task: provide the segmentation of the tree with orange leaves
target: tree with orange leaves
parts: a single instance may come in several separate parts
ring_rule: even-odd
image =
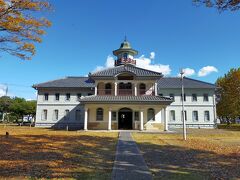
[[[216,8],[221,12],[226,10],[235,11],[240,9],[240,0],[193,0],[193,4],[194,3],[198,5],[203,4],[207,7],[214,7]]]
[[[40,11],[49,10],[51,5],[47,2],[42,0],[0,0],[0,52],[5,52],[18,57],[22,59],[30,60],[35,53],[35,47],[34,43],[36,42],[40,43],[42,41],[41,37],[45,32],[45,28],[51,26],[51,22],[45,18],[40,18],[33,14]]]

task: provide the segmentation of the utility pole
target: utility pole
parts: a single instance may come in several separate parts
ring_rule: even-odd
[[[181,77],[181,83],[182,97],[182,115],[183,129],[183,140],[186,140],[187,139],[186,130],[186,123],[185,118],[184,103],[184,86],[183,77],[184,73],[183,68],[180,73]]]

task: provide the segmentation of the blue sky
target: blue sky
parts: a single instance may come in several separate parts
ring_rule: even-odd
[[[37,53],[31,61],[24,61],[14,57],[2,54],[0,58],[0,84],[9,83],[9,94],[15,96],[19,96],[31,99],[35,99],[35,91],[30,86],[33,84],[68,76],[84,76],[98,67],[96,66],[105,66],[107,58],[112,61],[112,50],[117,49],[126,35],[133,48],[138,50],[139,54],[136,58],[141,62],[142,66],[146,65],[150,68],[158,68],[167,72],[168,76],[176,76],[181,68],[188,68],[196,73],[189,77],[205,81],[214,83],[218,77],[223,75],[231,68],[235,68],[240,66],[240,52],[239,48],[240,38],[240,11],[236,12],[226,12],[220,13],[215,9],[210,9],[203,7],[197,7],[193,5],[191,0],[186,0],[182,1],[176,0],[143,0],[139,1],[135,0],[123,0],[119,1],[113,0],[52,0],[51,2],[54,8],[53,12],[42,14],[49,18],[53,24],[51,28],[47,29],[47,33],[43,38],[43,42],[37,45]],[[206,68],[205,72],[209,70],[217,71],[204,76],[199,77],[198,73],[200,69],[208,66],[214,66]],[[156,55],[154,59],[149,59],[151,53]],[[0,85],[0,90],[4,88],[4,85]]]

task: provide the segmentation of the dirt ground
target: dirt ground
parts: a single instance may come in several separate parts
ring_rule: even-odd
[[[192,129],[188,131],[188,137],[187,141],[183,141],[181,132],[179,129],[177,134],[156,134],[138,133],[134,133],[133,136],[142,152],[146,162],[152,172],[155,179],[236,179],[240,178],[240,131],[209,129]]]
[[[91,132],[63,131],[55,131],[50,129],[46,129],[23,127],[18,127],[10,126],[8,127],[0,126],[0,179],[10,178],[17,179],[36,179],[40,178],[46,179],[50,178],[73,179],[109,179],[111,175],[115,155],[115,151],[117,140],[117,133]],[[7,138],[6,131],[10,134]]]

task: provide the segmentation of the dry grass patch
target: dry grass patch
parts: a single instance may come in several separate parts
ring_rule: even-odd
[[[182,134],[156,134],[134,133],[133,136],[137,142],[149,167],[153,173],[153,174],[156,179],[160,178],[167,179],[235,179],[240,178],[240,131],[232,131],[222,130],[193,129],[189,130],[188,139],[186,142],[182,140]]]
[[[12,178],[16,179],[23,178],[27,179],[31,178],[35,179],[42,178],[83,179],[109,179],[111,175],[115,155],[115,151],[117,140],[117,133],[95,132],[59,131],[54,131],[50,129],[46,129],[22,127],[6,127],[0,126],[0,168],[1,166],[0,174],[0,178]],[[5,136],[6,130],[11,134],[8,138]]]

